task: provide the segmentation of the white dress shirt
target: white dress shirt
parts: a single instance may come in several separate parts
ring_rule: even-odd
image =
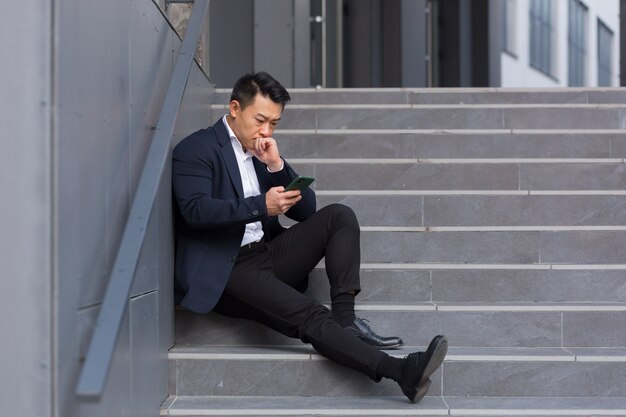
[[[247,150],[244,150],[241,144],[230,127],[227,121],[227,116],[225,115],[222,120],[228,132],[237,161],[240,174],[242,181],[243,189],[245,198],[255,196],[261,194],[259,183],[254,167],[252,159],[255,156]],[[264,233],[262,229],[262,223],[260,221],[246,224],[245,232],[240,246],[259,241],[263,238]]]

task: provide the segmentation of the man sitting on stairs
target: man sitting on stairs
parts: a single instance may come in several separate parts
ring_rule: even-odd
[[[177,302],[183,307],[198,313],[213,311],[229,316],[254,320],[283,334],[311,344],[319,353],[336,362],[363,373],[375,381],[385,377],[395,380],[410,401],[416,402],[425,396],[431,384],[430,377],[442,363],[447,351],[447,338],[436,335],[425,352],[415,352],[402,359],[392,357],[380,350],[400,347],[404,344],[399,337],[383,337],[375,333],[364,320],[354,316],[355,296],[360,292],[360,228],[354,212],[344,205],[333,204],[316,211],[316,198],[312,189],[285,191],[285,187],[298,175],[280,155],[276,140],[272,136],[290,96],[284,87],[266,72],[241,76],[232,92],[228,113],[211,127],[193,133],[178,144],[173,151],[173,189],[175,201],[176,238],[175,286]],[[331,310],[303,292],[308,284],[308,276],[323,257],[330,285]],[[285,230],[278,222],[279,213],[300,222]]]

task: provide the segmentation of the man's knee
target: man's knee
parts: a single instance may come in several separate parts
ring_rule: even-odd
[[[338,203],[333,203],[323,208],[322,210],[327,210],[331,215],[337,224],[345,225],[345,224],[354,226],[359,227],[358,220],[352,208],[342,204]]]

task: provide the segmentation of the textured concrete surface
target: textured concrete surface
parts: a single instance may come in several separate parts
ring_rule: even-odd
[[[389,90],[311,90],[294,92],[293,108],[288,106],[276,136],[283,154],[300,174],[315,176],[319,207],[338,202],[353,207],[362,225],[362,291],[357,300],[357,314],[369,320],[375,330],[386,335],[400,335],[409,346],[389,353],[401,357],[426,345],[435,333],[447,334],[451,347],[446,363],[435,375],[433,388],[424,402],[407,409],[395,383],[386,380],[379,384],[326,360],[298,340],[289,339],[250,321],[177,311],[176,346],[170,358],[170,394],[183,396],[173,402],[172,410],[228,410],[229,415],[254,415],[253,407],[267,414],[279,407],[284,415],[336,415],[328,408],[370,415],[537,415],[569,416],[626,415],[626,331],[626,278],[624,260],[626,208],[624,159],[626,155],[626,110],[623,90],[564,89],[559,91],[425,90]],[[308,294],[328,304],[329,288],[325,271],[320,267],[311,273]],[[226,109],[213,106],[214,120]],[[225,104],[228,94],[219,90],[218,96]]]

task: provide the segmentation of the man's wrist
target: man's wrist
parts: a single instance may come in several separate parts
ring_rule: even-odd
[[[266,165],[267,170],[271,173],[275,173],[280,171],[283,170],[284,166],[284,162],[281,157],[279,164]]]

